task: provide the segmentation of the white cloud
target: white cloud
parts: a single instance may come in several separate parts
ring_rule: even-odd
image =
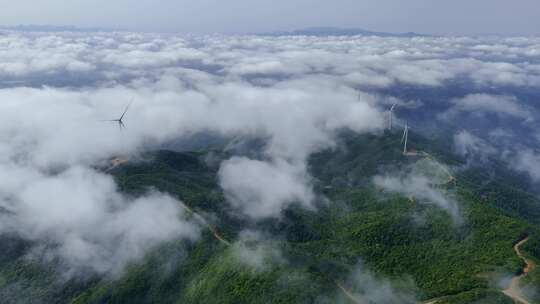
[[[277,264],[282,264],[286,262],[278,246],[279,243],[274,241],[268,241],[270,238],[257,231],[247,230],[241,232],[237,241],[233,244],[231,248],[233,256],[237,261],[255,269],[255,270],[262,271],[266,270],[271,266]]]
[[[384,88],[389,87],[394,84],[394,79],[388,76],[380,74],[370,70],[366,70],[361,72],[354,72],[347,74],[342,78],[346,81],[350,83],[355,86],[365,87],[369,87]]]
[[[452,106],[449,114],[451,115],[457,112],[464,112],[476,115],[484,113],[494,113],[500,115],[506,115],[522,119],[526,121],[532,121],[534,119],[530,111],[522,105],[519,102],[515,97],[507,96],[483,94],[471,94],[465,96],[465,97],[451,100]]]
[[[60,76],[67,72],[72,75],[89,76],[104,81],[108,79],[123,82],[134,76],[164,74],[167,70],[185,67],[198,67],[225,74],[232,77],[249,77],[253,75],[276,77],[305,75],[311,73],[322,73],[339,77],[353,85],[382,88],[400,84],[427,86],[443,86],[449,81],[467,79],[481,86],[519,86],[533,87],[540,85],[540,73],[535,62],[540,56],[538,49],[538,38],[507,38],[503,39],[459,37],[384,38],[378,37],[294,37],[216,36],[184,37],[172,35],[124,33],[86,33],[32,34],[10,33],[0,37],[0,78],[19,79],[30,76],[46,81],[51,75]]]
[[[354,299],[354,302],[363,303],[375,303],[386,304],[397,303],[408,304],[417,303],[417,301],[413,295],[407,292],[398,289],[388,280],[378,277],[373,273],[365,268],[360,262],[354,269],[348,280],[347,285],[341,287],[346,289],[349,299],[346,301]],[[413,283],[406,282],[410,285]]]
[[[224,162],[221,167],[219,172],[220,184],[232,205],[244,214],[256,219],[268,217],[275,217],[279,216],[282,210],[292,203],[297,202],[309,208],[314,197],[314,195],[310,187],[309,178],[305,172],[305,169],[294,166],[283,160],[278,160],[270,162],[249,159],[241,157],[235,157]]]
[[[537,153],[530,149],[523,149],[517,152],[517,153],[511,162],[515,169],[519,171],[527,173],[532,179],[536,182],[540,181],[540,154]]]
[[[375,176],[373,180],[376,186],[391,192],[399,193],[409,198],[414,198],[420,203],[431,205],[434,205],[446,211],[452,218],[455,224],[460,224],[463,220],[458,203],[452,195],[443,189],[438,188],[439,185],[449,181],[449,179],[443,179],[438,182],[436,178],[424,175],[417,172],[410,172],[402,175],[398,174],[382,176]]]
[[[194,240],[198,237],[199,226],[186,218],[181,203],[164,194],[154,193],[132,200],[125,197],[118,192],[112,178],[88,168],[76,166],[57,174],[51,175],[37,172],[31,168],[9,167],[2,165],[0,189],[0,206],[6,211],[1,214],[0,232],[16,234],[26,239],[36,241],[44,250],[45,258],[61,258],[70,275],[78,273],[82,270],[89,270],[102,274],[119,275],[127,263],[136,261],[143,257],[146,252],[161,242],[178,238]]]
[[[141,259],[146,252],[161,242],[177,238],[195,239],[198,233],[198,225],[184,217],[180,203],[162,194],[152,194],[139,198],[126,198],[117,191],[112,179],[96,171],[95,166],[113,156],[134,154],[143,149],[192,134],[209,131],[228,136],[249,136],[266,138],[268,143],[264,150],[269,162],[234,158],[225,162],[220,171],[221,182],[232,204],[244,214],[256,218],[279,216],[280,211],[295,201],[309,208],[314,197],[305,163],[310,153],[332,145],[335,132],[345,127],[361,133],[379,130],[385,121],[376,107],[378,97],[362,93],[360,101],[355,90],[323,75],[299,75],[293,79],[279,81],[267,87],[256,86],[234,74],[221,74],[236,65],[226,63],[227,56],[221,56],[213,38],[196,49],[190,47],[190,42],[178,37],[166,40],[150,35],[111,34],[80,36],[76,34],[56,35],[10,35],[0,38],[0,57],[20,66],[16,75],[0,68],[0,78],[47,81],[70,75],[90,73],[98,80],[81,86],[8,87],[0,90],[0,144],[1,206],[12,212],[4,214],[0,232],[17,234],[36,243],[35,251],[47,257],[59,257],[71,272],[76,273],[83,268],[100,273],[119,273],[127,263]],[[125,117],[126,129],[120,131],[115,123],[103,122],[98,120],[117,118],[131,99],[133,103]],[[183,63],[211,64],[225,59],[214,72],[182,67]],[[231,51],[231,46],[225,44],[225,52]],[[265,39],[256,43],[266,44]]]
[[[454,135],[454,144],[456,152],[460,155],[469,157],[473,158],[478,156],[481,160],[490,155],[494,155],[497,151],[494,147],[484,140],[467,131],[463,130]]]

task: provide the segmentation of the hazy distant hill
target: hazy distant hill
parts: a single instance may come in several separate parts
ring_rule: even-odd
[[[360,35],[369,36],[392,37],[405,37],[428,36],[412,32],[402,33],[395,33],[381,32],[371,31],[363,29],[357,28],[348,28],[326,27],[312,27],[308,28],[290,31],[280,31],[276,32],[262,33],[262,35],[279,36],[289,35],[296,36],[304,36],[302,35],[311,36],[353,36]]]
[[[119,31],[116,29],[105,28],[97,27],[78,27],[70,25],[22,25],[10,26],[0,25],[0,30],[7,30],[25,32],[104,32]]]

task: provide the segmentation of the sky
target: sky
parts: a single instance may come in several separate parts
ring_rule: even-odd
[[[248,33],[298,29],[317,26],[356,27],[379,31],[398,32],[412,31],[421,33],[442,34],[505,34],[540,35],[540,2],[536,0],[474,0],[439,1],[431,0],[339,0],[335,1],[313,0],[274,1],[270,0],[233,0],[229,1],[213,0],[162,0],[158,1],[142,0],[135,1],[123,0],[74,0],[70,1],[58,0],[0,0],[0,24],[10,26],[22,24],[57,25],[72,25],[82,27],[100,27],[141,31],[169,31],[185,33]]]

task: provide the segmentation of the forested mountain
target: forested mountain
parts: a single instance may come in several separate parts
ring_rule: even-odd
[[[201,224],[202,237],[195,241],[177,240],[158,245],[140,262],[132,263],[125,271],[113,277],[96,275],[84,278],[70,278],[55,270],[55,259],[43,264],[24,258],[31,245],[15,236],[4,237],[0,263],[0,284],[4,303],[36,303],[38,297],[42,302],[103,303],[353,303],[415,303],[437,299],[437,303],[513,303],[503,292],[505,279],[521,272],[525,264],[512,248],[515,243],[529,237],[521,249],[532,262],[540,259],[538,219],[539,203],[535,197],[512,184],[512,176],[503,172],[496,178],[485,176],[480,169],[466,169],[463,160],[445,151],[445,145],[411,133],[410,143],[418,152],[414,155],[402,155],[401,131],[378,135],[357,135],[344,132],[339,138],[339,146],[316,153],[310,157],[309,164],[313,186],[319,197],[311,210],[292,203],[279,218],[255,222],[235,215],[218,184],[218,160],[232,157],[231,151],[218,149],[189,152],[157,151],[144,153],[118,165],[101,169],[113,175],[123,194],[136,197],[150,191],[160,191],[174,196],[184,203],[190,217]],[[535,267],[520,283],[535,287],[540,276]],[[435,190],[422,189],[421,182],[424,176]]]

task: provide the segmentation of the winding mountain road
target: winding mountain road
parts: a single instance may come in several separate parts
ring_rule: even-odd
[[[505,295],[509,297],[517,304],[531,304],[528,300],[524,298],[521,292],[520,286],[520,281],[530,272],[535,268],[534,262],[526,258],[521,251],[520,247],[528,241],[530,237],[526,237],[514,245],[514,250],[520,259],[521,258],[525,263],[525,266],[522,271],[522,273],[513,277],[508,287],[502,291]],[[432,299],[422,302],[424,304],[435,304],[439,302],[444,297],[440,298]]]
[[[119,166],[125,164],[129,162],[129,160],[128,158],[120,157],[115,157],[110,161],[110,165],[105,171],[105,172],[109,172]]]
[[[341,284],[340,283],[336,281],[335,284],[351,302],[357,304],[366,304],[361,300],[356,298],[351,291],[350,291]]]
[[[522,304],[530,304],[530,302],[523,297],[519,284],[522,278],[524,278],[528,273],[534,269],[535,265],[532,261],[526,258],[521,252],[520,247],[528,241],[529,237],[528,236],[514,245],[514,250],[516,253],[526,264],[521,274],[513,277],[507,289],[503,290],[503,293],[514,300],[515,303]]]

